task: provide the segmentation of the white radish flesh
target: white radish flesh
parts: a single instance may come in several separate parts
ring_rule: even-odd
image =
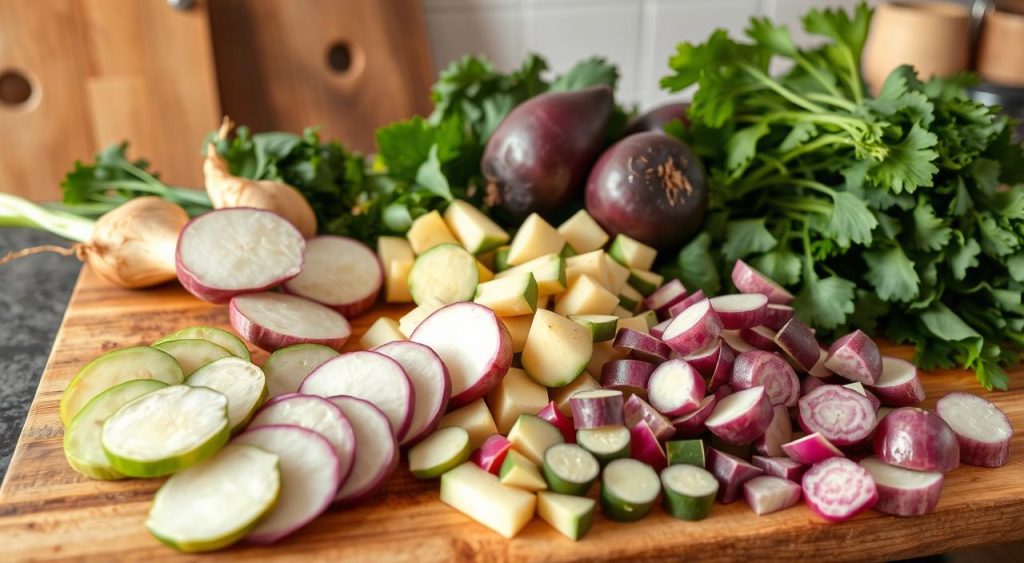
[[[888,465],[876,458],[870,457],[861,460],[859,464],[870,473],[875,482],[878,494],[878,500],[873,509],[886,514],[901,516],[918,516],[931,512],[939,502],[944,477],[941,472],[919,472]]]
[[[805,473],[802,479],[802,488],[804,497],[811,510],[826,520],[834,522],[844,521],[874,506],[878,498],[878,494],[875,483],[869,472],[849,459],[835,457],[817,464]]]
[[[727,330],[737,330],[754,327],[763,324],[768,300],[766,296],[758,294],[732,294],[715,297],[710,299],[711,306],[716,312],[722,323],[723,328]]]
[[[765,318],[762,324],[773,331],[779,331],[788,321],[794,317],[795,312],[792,306],[779,304],[770,303],[766,307]]]
[[[800,382],[790,365],[777,355],[770,352],[757,350],[740,353],[735,359],[729,385],[734,390],[741,390],[763,385],[772,405],[795,406],[799,397],[800,387]]]
[[[423,344],[406,341],[396,341],[384,345],[374,350],[391,358],[401,365],[413,387],[415,401],[409,427],[400,444],[414,444],[433,431],[447,407],[451,392],[451,382],[447,368],[435,352]]]
[[[668,309],[679,302],[686,298],[687,294],[686,289],[678,279],[673,279],[656,290],[643,300],[644,307],[649,310],[655,311],[659,319],[664,319],[668,317]]]
[[[263,370],[267,378],[268,396],[273,397],[296,392],[304,379],[317,367],[332,358],[336,357],[340,354],[334,349],[319,344],[305,343],[285,347],[277,350],[271,354],[263,364]]]
[[[733,284],[743,293],[763,294],[767,297],[769,303],[786,305],[795,298],[790,292],[760,272],[741,260],[737,260],[731,273]]]
[[[828,357],[824,363],[824,367],[852,381],[859,381],[867,385],[875,385],[881,376],[883,367],[881,354],[878,347],[871,338],[861,331],[857,330],[836,340],[828,350]]]
[[[815,432],[783,444],[781,448],[785,454],[797,462],[807,465],[818,463],[832,457],[845,457],[843,453],[819,433]]]
[[[812,368],[806,372],[808,376],[819,379],[823,379],[828,378],[834,375],[832,371],[825,367],[825,363],[828,357],[828,352],[823,348],[819,348],[819,352],[818,359]]]
[[[658,437],[646,421],[639,421],[630,428],[630,457],[643,462],[652,467],[658,472],[667,467],[667,455]]]
[[[669,306],[667,313],[668,319],[670,320],[680,314],[692,305],[705,299],[706,297],[702,289],[698,289],[695,293],[691,294]]]
[[[212,362],[195,371],[186,381],[187,385],[207,387],[223,394],[228,398],[228,417],[233,432],[241,428],[250,420],[256,410],[267,397],[266,377],[259,367],[245,360],[232,356]]]
[[[306,241],[302,271],[283,285],[285,291],[317,302],[336,310],[346,317],[358,316],[371,308],[376,300],[383,282],[383,269],[375,253],[367,246],[351,238],[336,236],[320,236]]]
[[[712,308],[709,300],[704,300],[693,305],[675,317],[663,334],[663,340],[668,346],[681,355],[690,354],[710,344],[718,337],[722,330],[722,322]]]
[[[334,498],[335,502],[351,503],[367,497],[376,492],[395,471],[399,463],[399,449],[387,417],[377,407],[365,400],[346,396],[329,398],[342,412],[350,422],[354,431],[357,445],[354,465],[346,482],[338,488]]]
[[[756,514],[762,515],[771,513],[791,507],[797,504],[801,497],[801,485],[780,477],[763,475],[752,478],[743,484],[743,493],[745,501]]]
[[[960,392],[954,392],[943,397],[936,403],[936,414],[946,422],[956,435],[959,445],[961,461],[966,464],[985,467],[1000,467],[1008,461],[1010,444],[1013,432],[1009,419],[1001,409],[992,403],[976,395]]]
[[[714,368],[709,376],[706,386],[708,391],[715,392],[723,388],[728,388],[729,381],[735,368],[735,360],[738,353],[722,339],[718,356],[716,359]]]
[[[647,394],[651,404],[659,412],[667,416],[682,416],[698,409],[705,395],[705,384],[699,373],[683,360],[679,359],[666,362],[657,367],[648,379]]]
[[[704,377],[711,377],[717,363],[723,341],[719,338],[706,346],[690,354],[680,357],[684,360]]]
[[[704,423],[709,431],[727,442],[738,445],[748,444],[764,433],[771,423],[774,413],[771,403],[765,388],[760,385],[733,393],[718,402],[714,410]]]
[[[856,445],[868,438],[874,428],[875,418],[875,410],[869,400],[863,395],[851,389],[835,385],[822,385],[799,399],[799,421],[802,428],[809,433],[819,432],[830,442],[838,446]]]
[[[671,420],[672,425],[675,427],[677,436],[684,438],[693,438],[703,434],[706,429],[705,423],[707,419],[714,411],[717,404],[717,397],[714,395],[710,395],[704,398],[699,408],[695,411],[689,414]]]
[[[780,351],[779,345],[775,341],[776,331],[764,326],[756,326],[751,328],[741,330],[740,335],[743,340],[757,349],[772,352]]]
[[[917,471],[932,471],[947,472],[959,466],[960,456],[957,436],[944,420],[931,412],[912,407],[902,407],[891,412],[879,422],[873,438],[873,448],[876,456],[885,463]]]
[[[232,327],[248,341],[267,351],[275,351],[284,347],[302,343],[312,343],[321,344],[340,351],[351,334],[351,328],[347,320],[334,310],[309,300],[284,294],[267,292],[243,295],[233,298],[230,303],[229,314]]]
[[[920,380],[916,366],[910,362],[898,358],[888,357],[882,357],[882,374],[874,384],[869,385],[868,389],[876,395],[884,405],[894,407],[913,406],[923,401],[926,395]]]
[[[723,330],[720,334],[721,340],[730,346],[737,354],[757,349],[757,347],[753,346],[745,340],[743,338],[740,331],[735,331]]]

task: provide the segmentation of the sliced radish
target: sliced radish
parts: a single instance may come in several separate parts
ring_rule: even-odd
[[[506,327],[490,309],[474,303],[456,303],[437,310],[424,320],[412,334],[410,340],[430,347],[441,359],[447,367],[451,381],[451,392],[450,407],[463,406],[485,395],[495,387],[508,370],[512,360],[511,337]]]
[[[678,359],[663,363],[655,369],[648,380],[647,393],[651,405],[659,412],[668,416],[682,416],[698,409],[705,395],[705,384],[699,373],[683,360]]]
[[[537,416],[556,427],[562,434],[567,443],[575,443],[575,437],[576,433],[573,419],[563,414],[554,401],[551,401],[536,413]]]
[[[723,330],[720,334],[721,339],[733,349],[737,354],[740,353],[757,349],[755,346],[753,346],[743,339],[740,331],[735,331]]]
[[[892,357],[882,357],[882,374],[876,382],[867,387],[887,406],[893,407],[912,406],[923,401],[926,397],[925,392],[920,380],[916,366],[908,361]]]
[[[702,289],[698,289],[696,292],[677,302],[669,307],[668,312],[669,319],[674,318],[692,305],[705,299],[706,297]]]
[[[317,302],[334,309],[347,317],[358,316],[371,308],[376,300],[383,284],[384,272],[378,257],[369,247],[351,238],[338,236],[318,236],[307,241],[304,253],[304,262],[301,273],[282,285],[285,291]]]
[[[329,398],[342,412],[350,422],[355,433],[357,446],[355,461],[351,472],[345,483],[338,488],[334,498],[335,502],[351,503],[367,497],[383,486],[384,482],[395,472],[399,463],[399,450],[389,421],[385,414],[370,402],[358,398],[346,396],[338,396]]]
[[[762,475],[746,481],[743,486],[743,496],[749,507],[758,515],[768,514],[794,506],[799,502],[802,494],[800,485],[784,478],[774,476]]]
[[[751,463],[757,467],[763,470],[765,475],[770,475],[783,478],[798,483],[808,466],[788,457],[769,457],[756,455],[751,457]]]
[[[298,275],[302,269],[305,244],[302,234],[287,220],[272,212],[250,208],[230,208],[208,212],[190,221],[180,232],[176,250],[176,268],[178,279],[186,290],[203,300],[215,303],[227,303],[232,297],[245,293],[261,292],[274,287]]]
[[[843,387],[854,390],[868,399],[875,411],[881,406],[881,402],[876,396],[866,389],[861,382],[851,382],[843,385]]]
[[[790,319],[794,318],[795,312],[792,306],[780,304],[770,303],[766,307],[764,320],[762,324],[773,331],[779,331]]]
[[[251,542],[262,544],[274,543],[306,525],[325,510],[330,504],[339,482],[339,463],[333,446],[321,435],[308,429],[287,425],[272,425],[248,430],[237,437],[233,442],[255,446],[279,456],[282,486],[280,498],[274,508],[246,537]]]
[[[649,310],[655,311],[659,319],[665,320],[669,315],[668,311],[670,307],[686,298],[687,296],[687,290],[678,279],[672,279],[656,290],[643,300],[644,307]]]
[[[986,467],[1000,467],[1008,461],[1010,444],[1013,432],[1009,419],[1001,409],[992,403],[974,394],[959,392],[954,392],[943,397],[936,403],[936,414],[946,422],[956,435],[959,445],[961,462],[971,465]]]
[[[579,391],[601,389],[600,383],[596,380],[588,373],[584,372],[567,386],[549,390],[549,397],[557,404],[560,411],[567,416],[572,417],[571,402],[571,397]]]
[[[809,433],[818,432],[830,442],[838,446],[848,446],[863,442],[873,431],[875,420],[875,411],[870,402],[865,396],[853,390],[837,385],[822,385],[799,399],[799,421],[802,428]]]
[[[229,314],[232,327],[248,341],[265,350],[272,351],[288,346],[303,343],[321,344],[340,351],[352,332],[348,322],[342,315],[331,309],[303,298],[284,294],[267,292],[240,295],[232,299],[229,306]]]
[[[737,457],[713,448],[709,448],[707,458],[707,468],[719,483],[718,500],[724,505],[738,500],[742,495],[743,483],[762,474],[762,470]]]
[[[681,357],[704,377],[711,377],[719,360],[720,349],[723,344],[721,338],[715,340],[706,346],[690,354]]]
[[[639,421],[630,428],[630,457],[648,464],[658,472],[667,466],[667,455],[658,438],[646,421]]]
[[[512,443],[506,438],[499,434],[494,434],[485,439],[481,445],[471,453],[470,460],[484,470],[497,476],[506,456],[512,448]]]
[[[766,296],[758,294],[731,294],[710,298],[710,304],[721,320],[723,328],[729,330],[737,330],[754,327],[763,324],[765,316],[765,312],[768,301]]]
[[[881,376],[883,367],[881,354],[879,349],[872,339],[859,329],[836,340],[828,350],[828,357],[824,363],[824,367],[852,381],[859,381],[868,385],[875,385]]]
[[[720,401],[726,397],[734,393],[733,389],[728,385],[723,385],[714,391],[714,396]]]
[[[777,343],[776,345],[775,338],[777,332],[765,326],[755,326],[755,327],[744,329],[740,331],[741,338],[746,342],[757,349],[772,352],[781,351]]]
[[[937,415],[925,410],[912,407],[902,407],[891,412],[879,422],[873,438],[874,454],[885,463],[916,471],[934,471],[947,472],[959,466],[960,454],[957,436],[947,423]]]
[[[713,412],[705,421],[705,425],[710,432],[730,443],[739,445],[748,444],[764,433],[771,423],[774,413],[767,391],[762,385],[733,393],[718,402]]]
[[[413,388],[414,404],[412,416],[404,436],[401,440],[401,445],[414,444],[433,431],[446,409],[450,398],[451,383],[447,367],[433,350],[423,344],[407,341],[395,341],[383,345],[373,350],[393,359],[403,368]]]
[[[670,348],[661,341],[653,336],[627,328],[624,328],[618,331],[613,343],[614,348],[629,353],[631,357],[653,363],[662,363],[669,359],[671,352]]]
[[[828,352],[823,348],[819,348],[818,359],[812,368],[806,372],[807,374],[815,378],[822,379],[829,378],[835,374],[824,365],[828,357]]]
[[[336,350],[319,344],[297,344],[278,349],[267,358],[262,367],[267,379],[268,395],[272,397],[296,392],[304,379],[317,367],[330,359],[340,355]]]
[[[672,437],[676,432],[675,428],[667,418],[652,406],[636,395],[631,395],[625,402],[623,408],[624,418],[624,422],[627,427],[631,428],[641,421],[645,421],[657,437],[662,440],[665,440]]]
[[[774,341],[779,347],[794,363],[795,367],[805,372],[814,367],[819,358],[821,348],[811,329],[797,318],[793,318],[784,325],[775,336]]]
[[[772,405],[782,405],[787,407],[796,405],[800,391],[800,382],[790,365],[777,355],[772,353],[760,350],[742,352],[736,357],[728,384],[732,389],[737,391],[763,385]]]
[[[576,429],[596,428],[602,426],[623,424],[623,394],[620,390],[606,389],[580,391],[571,397],[570,402],[573,415],[573,422]]]
[[[351,473],[354,463],[357,444],[355,432],[350,422],[338,407],[328,400],[321,397],[296,393],[282,396],[272,400],[260,409],[249,424],[248,429],[254,429],[262,426],[281,425],[289,425],[301,427],[316,432],[331,444],[338,459],[338,467],[339,485],[345,482]]]
[[[944,477],[942,472],[919,472],[888,465],[873,457],[867,457],[858,463],[872,475],[878,494],[878,500],[873,509],[886,514],[901,516],[918,516],[931,512],[939,502]]]
[[[869,472],[849,459],[834,457],[812,466],[802,477],[802,488],[805,500],[811,510],[826,520],[836,522],[847,520],[875,505],[879,496],[875,483]]]
[[[719,335],[722,329],[722,322],[712,308],[708,299],[696,303],[674,318],[663,334],[663,339],[668,346],[681,355],[689,354],[698,350],[713,342]]]
[[[464,462],[469,459],[471,451],[469,434],[465,429],[458,427],[447,427],[435,431],[410,449],[408,453],[409,466],[410,472],[418,479],[431,479],[439,477],[445,472]]]
[[[787,407],[779,405],[773,406],[774,414],[771,423],[763,435],[755,440],[753,444],[755,450],[759,453],[769,456],[781,456],[785,455],[782,445],[792,440],[792,424]]]
[[[815,464],[832,457],[844,457],[846,456],[827,439],[819,433],[815,432],[781,445],[781,449],[793,460],[802,464],[809,465]]]
[[[603,387],[621,391],[625,394],[637,394],[646,399],[647,395],[647,386],[650,378],[657,366],[651,363],[635,359],[621,359],[610,361],[604,364],[601,374],[601,383]]]
[[[707,419],[714,411],[717,405],[717,398],[714,394],[704,398],[699,408],[695,411],[689,414],[671,420],[672,425],[676,428],[676,436],[686,438],[692,438],[700,436],[706,429],[705,423]]]
[[[723,340],[720,348],[718,357],[716,359],[715,366],[708,378],[707,387],[706,391],[712,391],[716,392],[721,389],[730,387],[728,385],[735,367],[735,361],[737,354],[730,345]]]
[[[664,331],[671,322],[671,318],[662,321],[650,328],[650,335],[660,340],[661,340],[664,333]]]
[[[764,294],[770,303],[787,305],[794,297],[790,292],[760,272],[741,260],[737,260],[732,271],[731,276],[734,285],[743,293]]]

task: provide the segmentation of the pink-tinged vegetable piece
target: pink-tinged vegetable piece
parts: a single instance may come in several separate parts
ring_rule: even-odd
[[[955,392],[942,397],[936,404],[936,414],[950,426],[958,441],[961,461],[966,464],[984,467],[998,467],[1003,465],[1009,460],[1009,449],[1013,431],[1007,416],[1000,408],[985,399],[971,393]]]
[[[720,401],[726,397],[734,393],[734,391],[727,385],[722,385],[715,390],[714,395],[716,399]]]
[[[764,294],[770,303],[787,305],[794,297],[790,292],[760,272],[741,260],[737,260],[731,274],[731,278],[735,286],[744,293]]]
[[[771,456],[785,456],[782,445],[792,440],[792,423],[789,414],[788,407],[777,405],[773,407],[774,414],[770,425],[763,435],[757,438],[753,444],[755,451],[764,455]]]
[[[718,336],[722,329],[722,324],[716,313],[711,307],[710,300],[705,299],[693,305],[674,318],[663,334],[664,341],[668,346],[681,355],[689,354],[698,350],[713,342]]]
[[[707,391],[712,391],[717,393],[720,389],[728,388],[728,383],[734,368],[737,353],[729,345],[722,341],[716,362],[713,370],[708,378],[707,387]]]
[[[665,319],[649,329],[650,335],[660,340],[661,340],[665,329],[670,323],[672,319]]]
[[[814,377],[806,377],[801,382],[800,396],[803,396],[808,394],[816,388],[829,384],[827,380]]]
[[[856,330],[836,340],[828,350],[828,357],[824,363],[824,367],[852,381],[859,381],[867,385],[876,385],[882,373],[882,358],[879,348],[872,339],[860,330]]]
[[[275,506],[246,537],[248,541],[260,544],[272,544],[306,525],[328,508],[339,482],[339,465],[333,446],[319,433],[298,426],[286,425],[269,425],[245,431],[235,438],[233,442],[256,446],[278,456],[281,475],[281,493]]]
[[[756,350],[741,353],[736,357],[729,382],[729,386],[736,391],[763,386],[772,405],[778,405],[791,406],[796,404],[799,397],[800,387],[800,382],[792,368],[789,364],[777,355],[770,352]]]
[[[657,366],[649,362],[635,359],[621,359],[611,361],[604,364],[601,375],[601,383],[604,388],[620,390],[625,394],[637,394],[646,399],[647,395],[647,386],[650,377]]]
[[[788,457],[770,457],[754,455],[751,459],[751,463],[762,470],[765,475],[770,475],[783,478],[794,482],[799,483],[802,476],[809,467]]]
[[[651,405],[659,412],[667,416],[682,416],[698,409],[705,395],[705,384],[699,373],[683,360],[677,359],[663,363],[655,369],[648,380],[647,393]]]
[[[348,479],[337,491],[334,502],[349,503],[364,499],[376,492],[397,469],[399,462],[399,449],[389,422],[383,412],[368,401],[348,396],[329,397],[332,403],[339,407],[351,423],[356,435],[357,446],[355,463]]]
[[[358,316],[370,309],[376,301],[384,280],[383,268],[375,252],[360,242],[347,237],[335,236],[319,236],[306,241],[303,266],[299,275],[284,283],[283,288],[286,292],[312,300],[336,310],[347,317]]]
[[[775,352],[780,350],[774,339],[777,332],[765,326],[756,326],[751,328],[741,329],[740,334],[741,338],[747,343],[757,349],[771,352]]]
[[[646,463],[659,472],[667,466],[667,455],[658,438],[646,421],[640,421],[630,428],[630,457]]]
[[[614,348],[628,353],[633,358],[657,364],[668,360],[671,353],[671,349],[656,337],[628,328],[622,328],[617,333],[613,343]]]
[[[802,489],[805,500],[811,510],[826,520],[836,522],[847,520],[874,506],[878,498],[877,488],[869,472],[849,459],[834,457],[814,465],[802,477]]]
[[[497,476],[507,454],[512,448],[512,443],[506,438],[499,434],[494,434],[485,439],[481,446],[474,451],[470,456],[470,460],[482,469]]]
[[[699,436],[705,432],[706,428],[705,423],[716,407],[718,400],[715,395],[711,395],[704,398],[699,408],[695,411],[686,415],[672,419],[671,422],[676,430],[676,437],[685,438],[694,438]]]
[[[575,443],[576,437],[576,433],[573,420],[560,411],[556,402],[550,401],[546,406],[536,413],[539,418],[548,422],[557,428],[562,434],[566,443]]]
[[[456,408],[468,404],[490,392],[507,372],[512,360],[512,348],[511,337],[505,325],[490,309],[474,303],[460,302],[438,309],[417,326],[409,340],[429,346],[441,359],[448,368],[452,386],[449,408]]]
[[[393,359],[403,367],[413,387],[415,402],[409,427],[401,441],[401,445],[409,445],[417,443],[431,433],[446,410],[451,390],[451,383],[447,368],[435,352],[425,345],[409,341],[395,341],[383,345],[373,350]]]
[[[743,496],[749,507],[758,515],[764,515],[795,506],[800,500],[802,493],[800,485],[784,478],[766,475],[761,475],[746,481],[743,486]]]
[[[385,414],[394,430],[396,439],[401,440],[411,421],[415,404],[415,392],[407,375],[399,363],[384,354],[368,351],[359,351],[341,355],[326,362],[316,369],[304,380],[299,389],[300,393],[325,397],[344,395],[363,399],[370,402]]]
[[[676,431],[670,420],[652,406],[636,395],[631,395],[625,402],[623,407],[624,421],[627,428],[631,428],[641,421],[646,422],[659,440],[666,440],[672,437]]]
[[[872,433],[875,421],[875,410],[865,396],[851,389],[836,385],[824,385],[818,387],[799,399],[799,421],[802,428],[809,433],[818,432],[835,446],[847,446],[861,443]]]
[[[956,434],[942,418],[928,411],[912,407],[902,407],[891,412],[880,421],[874,435],[873,442],[874,454],[885,463],[916,471],[933,471],[946,472],[956,468],[960,460],[960,453]]]
[[[237,295],[267,291],[298,275],[302,269],[305,241],[299,230],[281,216],[269,211],[250,208],[231,208],[210,211],[192,220],[183,227],[177,241],[175,256],[177,277],[185,289],[200,299],[214,303],[225,303]]]
[[[643,304],[646,309],[654,311],[660,320],[665,320],[669,318],[669,309],[674,305],[687,298],[687,291],[684,285],[677,279],[672,279],[657,289],[643,300]]]
[[[710,447],[707,452],[706,467],[719,482],[718,501],[725,505],[738,500],[742,495],[743,484],[753,478],[759,476],[763,473],[761,469],[737,457],[718,450]]]
[[[704,347],[690,354],[680,357],[705,377],[710,377],[715,369],[722,344],[721,338],[716,340]]]
[[[703,290],[699,289],[694,293],[689,295],[669,307],[667,312],[670,319],[675,317],[694,304],[704,300],[706,297]]]
[[[574,429],[586,429],[609,425],[623,425],[623,393],[617,390],[609,389],[579,391],[569,399],[573,417]]]
[[[926,396],[915,365],[908,361],[892,357],[882,357],[882,374],[878,380],[866,388],[878,397],[885,406],[894,407],[913,406],[923,401]]]
[[[737,354],[740,353],[757,349],[742,338],[740,331],[733,331],[723,330],[720,334],[721,339],[733,349]]]
[[[858,462],[872,475],[878,494],[878,501],[874,506],[874,510],[887,514],[901,516],[918,516],[931,512],[939,502],[944,476],[941,472],[921,472],[909,470],[885,464],[877,458],[869,457]]]
[[[713,412],[705,421],[705,425],[709,431],[730,443],[739,445],[748,444],[763,434],[772,422],[774,412],[766,390],[762,385],[733,393],[719,400]]]
[[[229,317],[232,328],[244,339],[263,349],[271,352],[292,345],[306,343],[321,344],[340,351],[351,334],[351,328],[347,320],[339,313],[322,305],[299,297],[272,292],[242,294],[233,298],[229,305]]]
[[[825,367],[825,362],[828,357],[828,352],[823,348],[819,348],[819,354],[818,359],[814,366],[809,371],[808,369],[807,374],[815,378],[824,379],[835,375],[832,371]]]
[[[786,355],[793,360],[795,367],[805,372],[810,370],[818,362],[820,351],[820,346],[810,328],[798,319],[793,318],[783,326],[775,336],[774,341]]]
[[[815,432],[781,445],[784,453],[796,462],[807,465],[815,464],[832,457],[846,457],[843,453],[819,433]]]
[[[794,318],[795,312],[793,308],[788,305],[769,303],[766,307],[764,321],[761,323],[766,327],[776,332],[782,328],[790,319]]]
[[[730,294],[715,297],[710,299],[710,304],[720,318],[723,328],[729,330],[737,330],[754,327],[763,324],[767,302],[767,297],[759,294]]]
[[[880,408],[881,404],[880,400],[873,394],[864,387],[862,383],[858,382],[851,382],[842,386],[854,390],[867,398],[871,404],[873,409],[876,411]]]

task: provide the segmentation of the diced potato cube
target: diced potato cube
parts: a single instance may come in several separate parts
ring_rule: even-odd
[[[628,268],[643,270],[650,270],[655,260],[657,253],[655,249],[620,233],[616,237],[609,249],[608,254],[619,263]]]
[[[512,240],[508,255],[508,264],[515,266],[523,264],[538,257],[548,254],[557,254],[561,253],[566,243],[565,239],[559,234],[557,230],[541,218],[538,214],[533,213],[523,223]]]
[[[460,427],[466,430],[470,437],[471,448],[476,449],[491,435],[498,433],[493,417],[484,400],[480,398],[443,416],[438,423],[437,428]]]
[[[403,260],[396,260],[385,266],[386,275],[385,300],[389,303],[407,303],[412,302],[412,297],[409,290],[408,282],[408,278],[414,263],[413,260]]]
[[[454,200],[446,209],[444,218],[449,228],[468,251],[475,254],[488,251],[509,241],[509,235],[504,230],[471,204],[462,200]]]
[[[512,347],[513,353],[521,353],[524,348],[533,318],[533,315],[522,315],[511,317],[499,317],[508,329],[511,337]]]
[[[614,260],[609,254],[605,253],[605,257],[608,280],[607,288],[618,295],[626,284],[630,271],[627,267],[623,266]]]
[[[628,328],[642,333],[649,334],[650,325],[649,324],[649,317],[643,313],[639,315],[624,319],[620,319],[618,323],[617,330],[621,330],[624,328]]]
[[[567,318],[550,311],[537,309],[521,358],[522,365],[533,380],[548,387],[558,387],[568,384],[582,372],[590,359],[593,345],[591,333],[587,328]]]
[[[406,235],[414,252],[419,255],[439,244],[448,243],[460,244],[459,242],[450,230],[439,212],[435,210],[421,216],[414,220]]]
[[[573,248],[578,253],[584,253],[603,248],[609,239],[608,235],[592,217],[584,210],[580,210],[558,227],[558,231]]]
[[[567,291],[559,296],[554,307],[554,312],[564,316],[579,314],[610,314],[619,303],[619,299],[605,287],[589,275],[583,274],[571,285]]]
[[[500,316],[512,316],[532,314],[536,310],[538,287],[536,281],[530,272],[519,275],[505,277],[478,285],[476,291],[474,302],[486,306]]]
[[[499,384],[487,395],[487,402],[490,408],[499,433],[504,435],[508,433],[521,414],[537,414],[549,401],[547,388],[533,381],[522,369],[511,368]]]
[[[504,485],[517,487],[532,492],[547,490],[547,484],[537,465],[515,450],[511,450],[507,454],[499,471],[499,480]]]
[[[593,344],[592,355],[586,369],[597,381],[600,381],[603,367],[609,361],[626,358],[627,353],[614,348],[611,341],[597,342]]]
[[[477,263],[478,283],[482,283],[490,281],[495,278],[495,274],[484,264],[478,260]]]
[[[401,331],[398,321],[388,317],[380,317],[371,325],[359,340],[360,346],[365,350],[371,350],[389,342],[404,340],[407,338]]]
[[[377,243],[377,253],[380,260],[386,269],[392,261],[414,261],[415,255],[409,242],[404,237],[385,236],[379,236]]]
[[[536,495],[523,489],[502,485],[497,476],[485,471],[472,462],[467,462],[441,475],[440,497],[442,501],[507,538],[512,538],[533,519],[536,506]]]
[[[526,272],[532,273],[538,285],[538,298],[559,293],[565,290],[567,286],[566,279],[565,260],[555,254],[547,254],[515,267],[503,271],[496,275],[497,279],[516,275]]]
[[[599,283],[607,288],[609,285],[609,275],[605,252],[601,249],[574,256],[565,259],[566,267],[566,275],[567,281],[570,286],[575,282],[578,277],[585,274],[590,276]]]

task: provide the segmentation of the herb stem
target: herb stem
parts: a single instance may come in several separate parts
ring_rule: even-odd
[[[740,68],[771,89],[792,103],[811,112],[820,113],[826,113],[824,108],[806,99],[780,84],[756,67],[748,63],[740,63]]]
[[[94,224],[92,220],[86,219],[57,211],[50,210],[22,198],[8,194],[0,193],[0,225],[30,227],[47,231],[77,242],[85,242],[90,240]]]

